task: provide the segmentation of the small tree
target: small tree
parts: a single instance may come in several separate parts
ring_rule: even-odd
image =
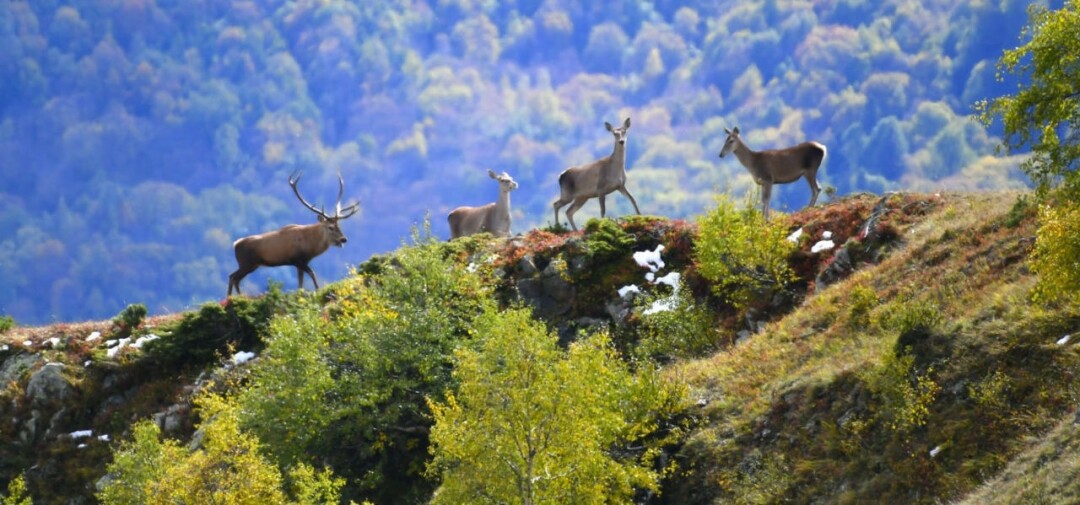
[[[659,451],[643,441],[657,430],[656,420],[671,412],[679,397],[679,389],[662,382],[657,374],[648,369],[635,374],[615,355],[606,336],[602,334],[577,342],[564,351],[542,323],[533,320],[527,310],[513,309],[500,314],[490,310],[477,321],[478,349],[457,351],[454,375],[461,386],[443,402],[428,401],[436,422],[431,434],[433,459],[428,472],[443,479],[432,503],[602,503],[630,501],[637,489],[657,490],[660,474],[651,464]],[[642,450],[630,450],[631,445],[642,446]]]
[[[717,206],[699,221],[700,235],[694,246],[694,252],[702,275],[714,284],[714,292],[740,309],[753,301],[755,292],[762,290],[773,290],[782,288],[794,279],[794,274],[788,264],[788,258],[795,248],[795,244],[786,240],[787,230],[782,218],[767,223],[759,211],[749,208],[739,211],[729,197],[724,196],[717,199]]]
[[[1040,214],[1040,227],[1032,267],[1040,277],[1035,296],[1046,301],[1064,298],[1075,300],[1080,291],[1080,265],[1075,259],[1080,248],[1076,220],[1080,215],[1080,177],[1076,174],[1080,165],[1080,0],[1067,0],[1061,10],[1053,11],[1042,5],[1029,6],[1029,24],[1022,35],[1031,37],[1028,42],[1015,49],[1005,51],[998,64],[999,71],[1028,76],[1031,82],[1021,84],[1017,93],[978,103],[979,120],[988,125],[995,117],[1002,117],[1005,135],[1003,146],[1010,152],[1030,146],[1033,155],[1021,166],[1037,184],[1040,195],[1048,197],[1051,189],[1058,188],[1052,199],[1048,199]]]
[[[1044,192],[1062,180],[1074,196],[1080,194],[1080,179],[1076,175],[1080,162],[1080,0],[1067,0],[1061,10],[1053,11],[1042,5],[1034,4],[1029,7],[1029,22],[1021,37],[1030,36],[1030,40],[1019,47],[1005,51],[998,63],[999,77],[1004,73],[1030,77],[1030,83],[1021,83],[1016,93],[977,103],[978,119],[987,125],[997,117],[1002,118],[1004,129],[1003,146],[1010,152],[1030,147],[1033,155],[1021,166]]]

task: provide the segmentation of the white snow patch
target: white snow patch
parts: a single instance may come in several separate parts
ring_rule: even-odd
[[[2,344],[4,345],[0,345],[0,351],[5,351],[9,350],[9,346],[6,344]]]
[[[249,361],[255,357],[255,353],[246,351],[240,351],[233,355],[231,359],[232,363],[239,365],[245,363]]]
[[[832,238],[832,234],[833,235],[831,231],[824,231],[822,235],[822,238],[827,240]]]
[[[25,347],[31,347],[33,344],[34,343],[30,340],[26,340],[21,344]]]
[[[633,257],[639,266],[649,268],[651,272],[655,272],[664,267],[665,265],[661,257],[661,253],[665,248],[662,244],[658,244],[654,251],[641,251],[633,253]]]
[[[131,344],[132,347],[140,349],[145,343],[161,338],[157,335],[152,333],[145,336],[138,337],[135,342]]]
[[[671,286],[673,289],[678,290],[680,283],[681,276],[679,272],[672,272],[666,275],[655,279],[654,284],[665,284]]]
[[[82,443],[77,446],[78,449],[83,449],[87,447],[87,444],[83,443]]]
[[[676,300],[672,297],[655,301],[651,306],[642,313],[644,315],[650,315],[656,313],[674,310],[676,305]]]
[[[942,448],[939,444],[929,452],[930,457],[933,458],[938,454],[941,452]]]
[[[626,298],[628,294],[634,293],[635,294],[640,294],[641,292],[640,288],[635,285],[628,285],[622,287],[618,289],[618,293],[621,298]]]
[[[1057,345],[1066,345],[1069,341],[1071,337],[1071,335],[1065,335],[1060,339],[1056,341]]]
[[[56,348],[59,344],[61,339],[58,337],[52,337],[47,340],[50,344],[52,348]]]
[[[478,266],[478,265],[473,262],[470,262],[466,269],[469,273],[475,273],[479,267]]]
[[[70,433],[69,436],[74,439],[85,438],[92,436],[93,432],[89,430],[80,430]]]
[[[90,360],[86,360],[84,363],[84,368],[88,368],[91,365],[92,361]]]
[[[787,237],[787,240],[794,243],[798,243],[799,240],[803,234],[803,228],[799,228],[794,232]]]
[[[836,246],[832,240],[824,240],[818,242],[811,247],[811,253],[816,253],[833,249]]]
[[[101,441],[108,442],[110,441],[110,437],[108,434],[104,434],[97,437],[97,439]]]
[[[99,331],[95,331],[88,335],[85,340],[88,342],[98,341],[101,337],[101,335]]]
[[[131,338],[124,338],[109,342],[116,342],[115,346],[110,348],[106,353],[108,358],[115,358],[118,353],[131,342]]]

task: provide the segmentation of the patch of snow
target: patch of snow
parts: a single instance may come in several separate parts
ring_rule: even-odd
[[[803,234],[803,228],[799,228],[794,232],[787,237],[787,240],[794,243],[798,243],[799,239]]]
[[[70,433],[69,436],[74,439],[84,438],[92,436],[93,433],[92,430],[86,429],[88,430],[80,430]]]
[[[681,276],[679,272],[672,272],[664,276],[655,279],[654,284],[665,284],[670,286],[674,289],[677,290],[679,287]]]
[[[160,338],[158,335],[152,333],[145,336],[139,337],[135,342],[130,345],[135,348],[141,349],[142,345],[146,343]]]
[[[831,231],[824,231],[822,235],[822,238],[827,240],[832,238],[832,234],[833,235]]]
[[[98,341],[101,337],[101,335],[99,331],[95,331],[88,335],[85,340],[88,342]]]
[[[664,267],[665,265],[661,257],[661,253],[665,248],[662,244],[658,244],[654,251],[641,251],[633,253],[633,258],[639,266],[649,268],[651,272],[655,272]]]
[[[110,441],[110,437],[108,434],[105,434],[98,436],[97,439],[104,442],[108,442]]]
[[[628,285],[618,289],[618,293],[621,298],[626,298],[628,294],[634,293],[635,294],[640,294],[641,292],[639,287],[635,285]]]
[[[4,345],[0,345],[0,351],[5,351],[9,350],[9,346],[6,344],[2,344]]]
[[[466,269],[469,273],[474,273],[477,271],[478,267],[479,266],[472,262],[470,262]]]
[[[672,297],[655,301],[648,309],[642,312],[643,315],[649,315],[661,312],[675,310],[676,300]]]
[[[83,449],[87,447],[87,444],[83,443],[82,443],[77,446],[78,449]]]
[[[942,448],[939,444],[929,452],[930,457],[933,458],[938,454],[941,452]]]
[[[84,363],[84,368],[86,368],[90,366],[92,362],[91,360],[86,360]]]
[[[33,344],[34,343],[30,340],[26,340],[21,344],[25,347],[31,347]]]
[[[811,253],[816,253],[833,249],[835,246],[834,242],[830,240],[824,240],[816,243],[811,249]]]
[[[650,283],[654,283],[655,279],[655,274],[652,272],[650,272],[645,275],[645,279]]]
[[[59,344],[61,339],[58,337],[52,337],[47,340],[52,348],[56,348]]]
[[[1069,341],[1071,337],[1071,335],[1066,335],[1061,338],[1061,339],[1057,340],[1057,345],[1066,345]]]
[[[249,361],[255,357],[255,353],[246,351],[240,351],[233,355],[231,359],[232,363],[239,365],[245,363]]]
[[[114,358],[119,352],[121,350],[129,344],[132,338],[123,338],[115,341],[116,343],[115,347],[111,347],[106,353],[109,358]]]

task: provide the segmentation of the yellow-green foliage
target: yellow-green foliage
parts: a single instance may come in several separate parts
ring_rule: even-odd
[[[18,476],[8,484],[7,495],[0,499],[0,505],[33,505],[32,500],[29,495],[24,480],[22,476]]]
[[[882,416],[893,431],[904,433],[921,426],[925,425],[930,413],[930,407],[940,390],[940,386],[931,378],[932,368],[921,374],[914,369],[914,356],[905,353],[899,355],[889,352],[881,364],[864,374],[864,378],[869,388],[881,400],[883,409]]]
[[[139,422],[134,429],[134,439],[120,447],[108,468],[110,479],[96,497],[107,505],[197,503],[239,504],[337,504],[339,499],[339,489],[344,483],[327,472],[316,472],[310,467],[299,465],[289,475],[293,491],[290,499],[283,476],[274,464],[260,454],[260,443],[256,437],[241,430],[236,406],[220,396],[206,394],[197,399],[198,408],[204,420],[199,427],[201,435],[199,448],[189,449],[172,440],[161,441],[158,426],[150,421]]]
[[[849,293],[848,309],[849,319],[849,326],[854,328],[863,327],[869,323],[871,310],[878,306],[879,299],[874,289],[863,284],[856,284],[851,286]]]
[[[428,400],[436,423],[431,433],[433,459],[428,472],[443,482],[432,503],[594,503],[629,502],[638,489],[657,491],[661,474],[653,463],[658,452],[646,439],[657,430],[657,418],[669,415],[681,396],[681,389],[667,384],[647,366],[634,373],[617,357],[604,333],[583,339],[562,350],[543,324],[532,319],[527,309],[512,309],[502,313],[488,312],[477,320],[478,348],[456,351],[454,376],[461,385],[442,402]]]
[[[671,309],[641,315],[641,339],[634,348],[634,353],[638,356],[649,359],[682,358],[701,356],[718,349],[724,341],[712,313],[707,306],[696,302],[688,289],[684,288],[671,295]],[[658,297],[642,297],[642,306],[647,308],[657,301]]]
[[[1038,300],[1049,302],[1060,300],[1080,301],[1080,203],[1067,200],[1061,200],[1056,203],[1045,205],[1040,209],[1040,226],[1037,233],[1035,250],[1031,259],[1032,270],[1039,275],[1035,295]]]
[[[717,207],[705,215],[699,222],[700,236],[694,247],[701,274],[707,279],[714,283],[716,293],[738,307],[744,306],[751,301],[755,292],[762,289],[781,289],[795,278],[788,264],[788,258],[796,245],[786,239],[787,231],[784,221],[779,215],[767,224],[761,213],[751,208],[738,210],[728,196],[717,197]]]

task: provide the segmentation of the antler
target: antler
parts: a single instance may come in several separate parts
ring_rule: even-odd
[[[338,175],[339,181],[339,193],[336,205],[336,219],[344,219],[350,217],[359,210],[359,202],[350,205],[344,209],[347,214],[342,215],[341,201],[343,196],[344,186],[344,182],[340,171]]]
[[[297,170],[292,173],[289,178],[289,184],[296,196],[303,205],[313,212],[319,215],[325,219],[330,219],[330,217],[323,211],[316,208],[305,200],[301,195],[298,189],[297,185],[302,175],[301,171]]]

